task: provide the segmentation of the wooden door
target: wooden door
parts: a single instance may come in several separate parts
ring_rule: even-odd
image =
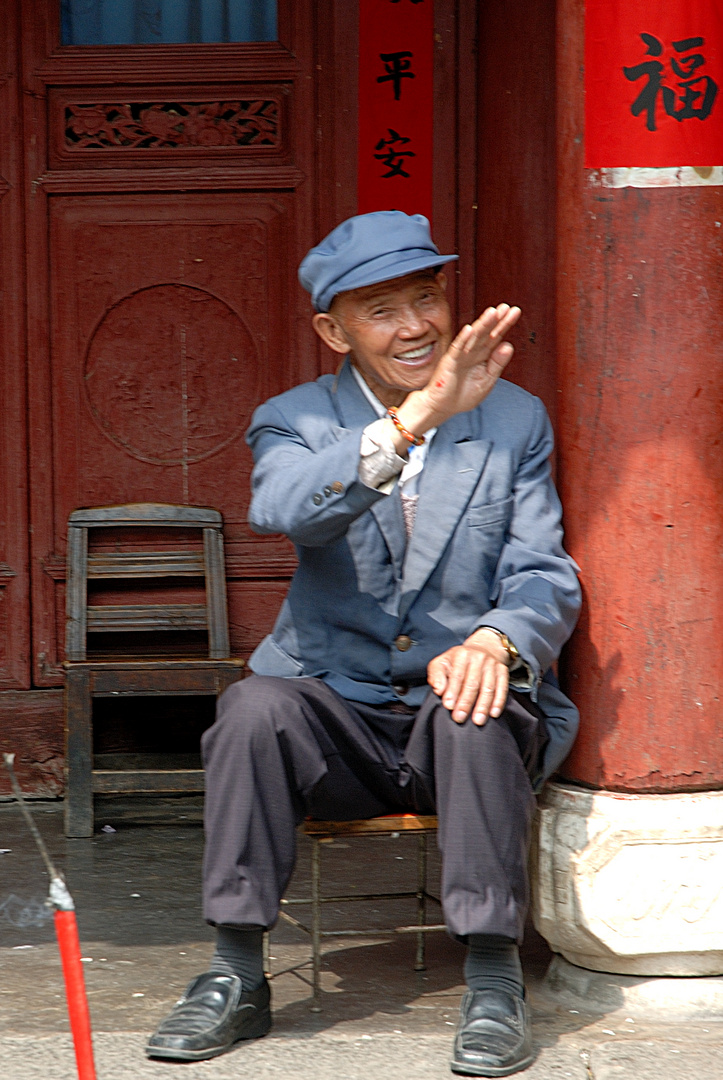
[[[282,538],[256,538],[245,525],[251,460],[242,436],[255,406],[267,397],[318,373],[318,357],[308,325],[308,307],[296,284],[297,263],[316,237],[312,183],[314,134],[311,0],[278,0],[278,43],[60,46],[59,0],[23,2],[24,21],[26,188],[29,293],[29,362],[34,674],[36,686],[59,685],[63,643],[66,522],[72,509],[133,500],[216,506],[224,514],[233,654],[246,654],[269,627],[294,564],[290,546]]]
[[[29,442],[33,663],[34,686],[50,687],[62,684],[66,526],[69,513],[78,507],[146,500],[214,506],[224,513],[232,652],[246,656],[272,624],[296,560],[284,538],[254,536],[246,524],[251,459],[242,437],[254,407],[269,396],[330,368],[335,358],[320,352],[311,329],[309,301],[296,282],[296,268],[307,249],[340,220],[356,212],[358,6],[356,0],[278,0],[278,41],[241,44],[61,45],[60,0],[22,0],[26,249],[27,259]],[[463,319],[472,311],[474,244],[472,224],[474,111],[455,87],[468,89],[473,80],[474,4],[435,0],[434,224],[439,245],[463,253],[464,287],[451,286]]]

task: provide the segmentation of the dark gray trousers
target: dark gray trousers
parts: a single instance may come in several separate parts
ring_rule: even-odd
[[[417,712],[399,706],[377,707],[346,701],[319,679],[254,676],[231,685],[218,700],[216,722],[201,739],[206,775],[204,885],[204,915],[210,923],[273,925],[295,862],[297,825],[307,816],[323,820],[365,818],[396,812],[437,813],[439,820],[438,841],[442,856],[442,899],[445,922],[452,934],[491,933],[521,940],[528,902],[527,859],[530,827],[535,804],[530,777],[536,775],[547,738],[543,715],[527,695],[511,692],[503,715],[479,727],[469,721],[458,725],[431,690]]]

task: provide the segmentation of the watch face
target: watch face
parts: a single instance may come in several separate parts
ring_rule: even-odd
[[[504,646],[508,652],[512,659],[519,659],[519,653],[516,647],[510,640],[507,635],[502,635],[502,641]]]

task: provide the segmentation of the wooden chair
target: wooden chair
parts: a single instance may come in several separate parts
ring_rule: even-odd
[[[158,793],[203,792],[203,769],[93,769],[93,702],[94,698],[196,695],[217,695],[243,675],[244,660],[230,658],[221,514],[216,509],[144,503],[76,510],[69,517],[66,585],[65,738],[66,770],[65,805],[65,834],[74,837],[93,835],[93,794],[98,793]],[[88,658],[88,634],[207,630],[208,656],[194,656],[125,654]],[[138,579],[205,578],[205,603],[146,603],[93,605],[88,603],[88,582],[101,580],[122,586]],[[198,550],[147,550],[89,553],[89,531],[108,528],[200,530]]]
[[[312,949],[312,1011],[321,1012],[320,976],[322,940],[330,937],[383,936],[390,934],[416,934],[415,972],[425,970],[425,933],[446,930],[444,923],[426,924],[426,901],[431,900],[438,904],[439,900],[427,891],[427,836],[437,831],[437,817],[429,815],[404,814],[378,817],[366,820],[338,821],[317,821],[309,819],[302,825],[302,832],[312,840],[311,871],[311,895],[306,898],[282,899],[281,917],[310,936]],[[412,891],[358,893],[328,896],[322,894],[321,853],[322,845],[336,839],[403,834],[418,836],[417,863],[417,889]],[[396,900],[403,898],[416,899],[417,923],[380,929],[358,928],[328,930],[322,929],[322,906],[328,903],[334,904],[363,901]],[[311,926],[307,926],[289,913],[289,906],[311,904]]]

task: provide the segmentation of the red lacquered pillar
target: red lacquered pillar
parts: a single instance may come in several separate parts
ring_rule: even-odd
[[[723,190],[723,145],[711,147],[709,167],[676,171],[585,169],[585,29],[583,0],[560,0],[558,7],[558,208],[557,212],[558,428],[559,486],[565,509],[566,546],[581,566],[585,608],[561,669],[566,686],[581,711],[580,737],[561,774],[567,783],[550,786],[543,805],[535,904],[536,922],[555,949],[575,963],[603,970],[644,974],[718,974],[722,972],[723,782]],[[653,19],[642,17],[640,29],[654,34]],[[607,186],[623,182],[669,186]]]

